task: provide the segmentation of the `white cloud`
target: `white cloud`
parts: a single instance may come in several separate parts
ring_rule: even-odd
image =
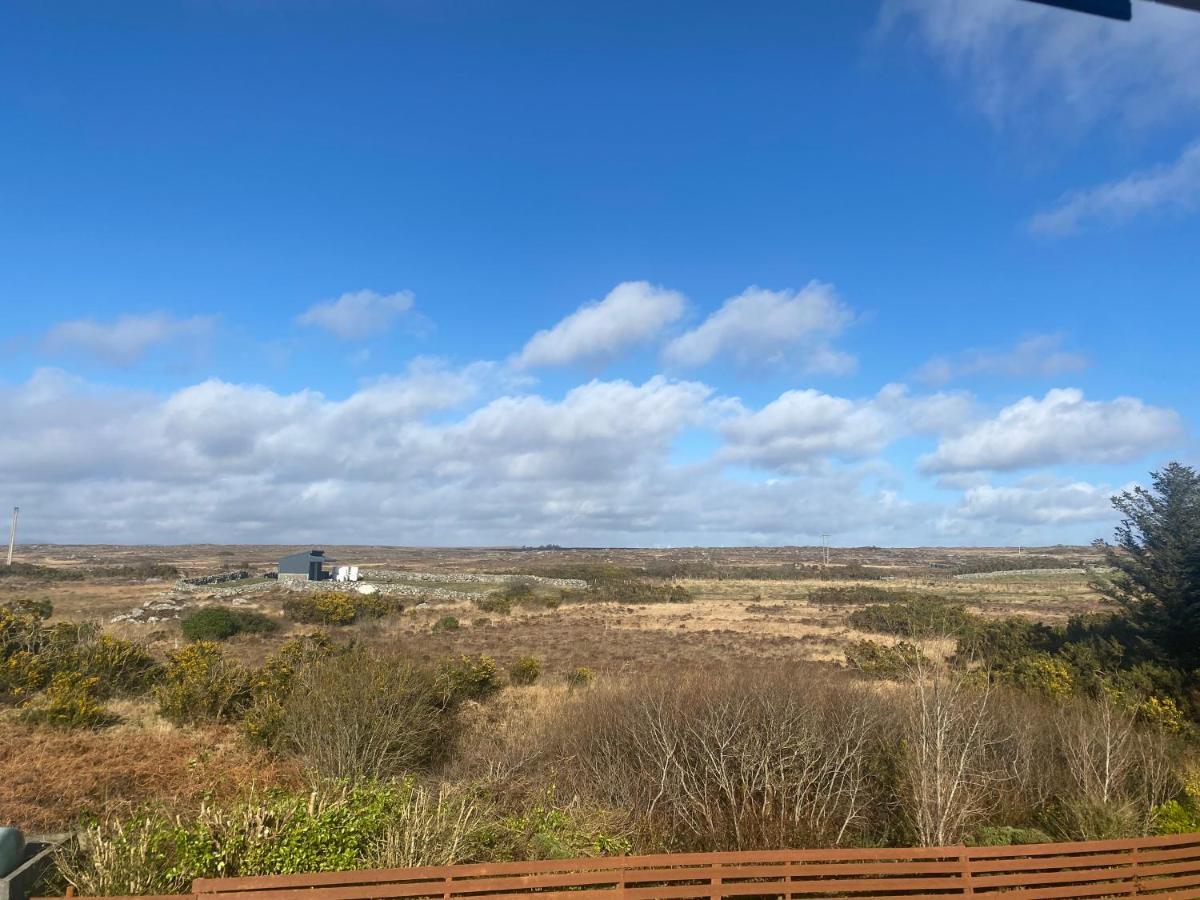
[[[539,331],[528,341],[516,360],[518,367],[558,366],[583,361],[609,360],[633,346],[646,343],[656,337],[666,326],[680,318],[685,308],[685,300],[680,294],[642,281],[620,283],[601,301],[584,305],[549,329]]]
[[[414,295],[410,290],[384,295],[371,290],[347,292],[335,299],[315,304],[296,318],[300,324],[323,328],[343,340],[360,340],[379,335],[391,328],[399,318],[406,317],[419,331],[427,326],[427,321],[414,311]]]
[[[1176,445],[1185,435],[1180,417],[1174,410],[1148,405],[1133,397],[1119,397],[1111,401],[1088,401],[1078,388],[1051,389],[1041,400],[1029,396],[1001,410],[995,417],[975,424],[958,435],[943,439],[934,452],[921,459],[921,468],[930,472],[1009,470],[1068,463],[1116,463],[1132,461],[1149,452]]]
[[[968,395],[943,393],[913,398],[903,385],[888,385],[873,398],[857,400],[831,396],[811,389],[789,391],[757,411],[744,411],[719,425],[727,443],[719,454],[722,461],[744,463],[782,472],[805,471],[829,458],[856,460],[874,457],[892,442],[909,434],[939,432],[956,428],[970,413],[973,404]]]
[[[90,356],[112,365],[125,366],[133,364],[154,348],[180,341],[205,339],[212,331],[216,322],[215,317],[195,317],[178,319],[162,311],[141,315],[127,315],[110,322],[99,322],[93,319],[81,319],[58,323],[49,330],[42,341],[43,349],[52,354],[78,354]]]
[[[842,373],[852,370],[856,363],[853,357],[834,348],[829,341],[841,333],[853,319],[852,313],[842,302],[831,285],[813,281],[800,291],[771,291],[752,286],[738,296],[729,299],[700,325],[671,341],[664,350],[664,358],[671,364],[687,367],[702,366],[721,356],[729,356],[741,365],[798,366],[807,372]]]
[[[985,349],[973,349],[954,357],[937,357],[926,362],[918,371],[916,377],[924,383],[941,384],[954,379],[981,375],[1017,378],[1052,378],[1063,374],[1080,371],[1087,366],[1087,360],[1083,355],[1063,349],[1063,336],[1058,334],[1033,335],[1007,350]]]
[[[39,370],[25,383],[0,387],[0,494],[27,511],[27,537],[52,540],[378,543],[423,545],[557,543],[582,545],[812,543],[826,530],[848,545],[998,542],[1012,538],[1021,498],[1002,487],[966,495],[959,506],[905,498],[903,480],[878,454],[897,437],[952,428],[972,413],[967,394],[914,395],[897,384],[859,401],[797,390],[756,411],[722,398],[707,384],[656,377],[640,382],[593,380],[555,397],[539,396],[512,382],[510,368],[485,362],[458,368],[422,359],[400,374],[367,383],[343,399],[210,379],[164,396],[97,386],[55,370]],[[1025,542],[1084,541],[1105,531],[1093,516],[1102,487],[1090,492],[1064,489],[1038,499],[1033,524],[1019,526]],[[727,446],[691,464],[675,461],[678,443],[711,428],[726,436]],[[772,472],[762,479],[726,464],[735,461]],[[964,490],[986,487],[986,482],[967,480]]]
[[[1137,217],[1157,213],[1187,213],[1200,209],[1200,141],[1191,145],[1172,163],[1133,174],[1125,178],[1066,195],[1055,206],[1034,216],[1029,226],[1032,233],[1049,236],[1067,236],[1090,227],[1103,227],[1123,224]]]
[[[1108,486],[1079,481],[1055,481],[1047,484],[1032,481],[1010,486],[977,485],[966,490],[953,515],[978,522],[1023,526],[1036,525],[1057,526],[1080,522],[1103,523],[1113,519],[1111,498],[1118,491]]]
[[[1083,130],[1105,119],[1118,118],[1125,127],[1177,122],[1181,113],[1200,110],[1200,15],[1152,3],[1136,3],[1133,22],[1120,22],[1013,0],[885,0],[879,21],[884,32],[894,32],[902,25],[912,25],[917,35],[971,94],[976,104],[997,126],[1032,121],[1046,127]]]

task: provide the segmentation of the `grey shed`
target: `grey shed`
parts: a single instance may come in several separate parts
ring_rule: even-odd
[[[280,559],[278,567],[279,580],[301,580],[318,581],[328,577],[322,568],[323,564],[333,561],[326,558],[323,550],[311,550],[287,555]]]

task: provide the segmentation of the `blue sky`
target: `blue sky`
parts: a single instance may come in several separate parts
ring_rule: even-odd
[[[1194,461],[1200,254],[1200,15],[1136,0],[1133,23],[1115,23],[1013,0],[774,3],[260,3],[7,4],[0,13],[0,380],[0,501],[22,505],[29,540],[639,544],[815,543],[826,530],[841,544],[1013,544],[1087,541],[1112,529],[1107,497],[1170,458]]]

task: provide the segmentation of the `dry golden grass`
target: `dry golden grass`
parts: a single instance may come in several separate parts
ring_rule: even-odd
[[[241,795],[255,787],[300,785],[297,773],[291,766],[248,748],[231,732],[219,730],[184,732],[173,729],[148,716],[142,720],[104,731],[66,731],[25,725],[12,721],[0,721],[0,824],[18,823],[29,832],[65,830],[82,818],[112,814],[125,815],[147,804],[162,804],[175,813],[187,813],[207,798],[222,799]]]

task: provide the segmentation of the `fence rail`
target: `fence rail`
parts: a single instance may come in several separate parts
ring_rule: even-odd
[[[195,879],[191,900],[510,900],[527,897],[548,900],[746,900],[756,897],[795,900],[842,897],[858,900],[940,900],[949,896],[1025,900],[1150,896],[1172,900],[1200,899],[1200,833],[1125,840],[974,848],[966,847],[793,850],[678,854],[465,865],[293,875]]]

